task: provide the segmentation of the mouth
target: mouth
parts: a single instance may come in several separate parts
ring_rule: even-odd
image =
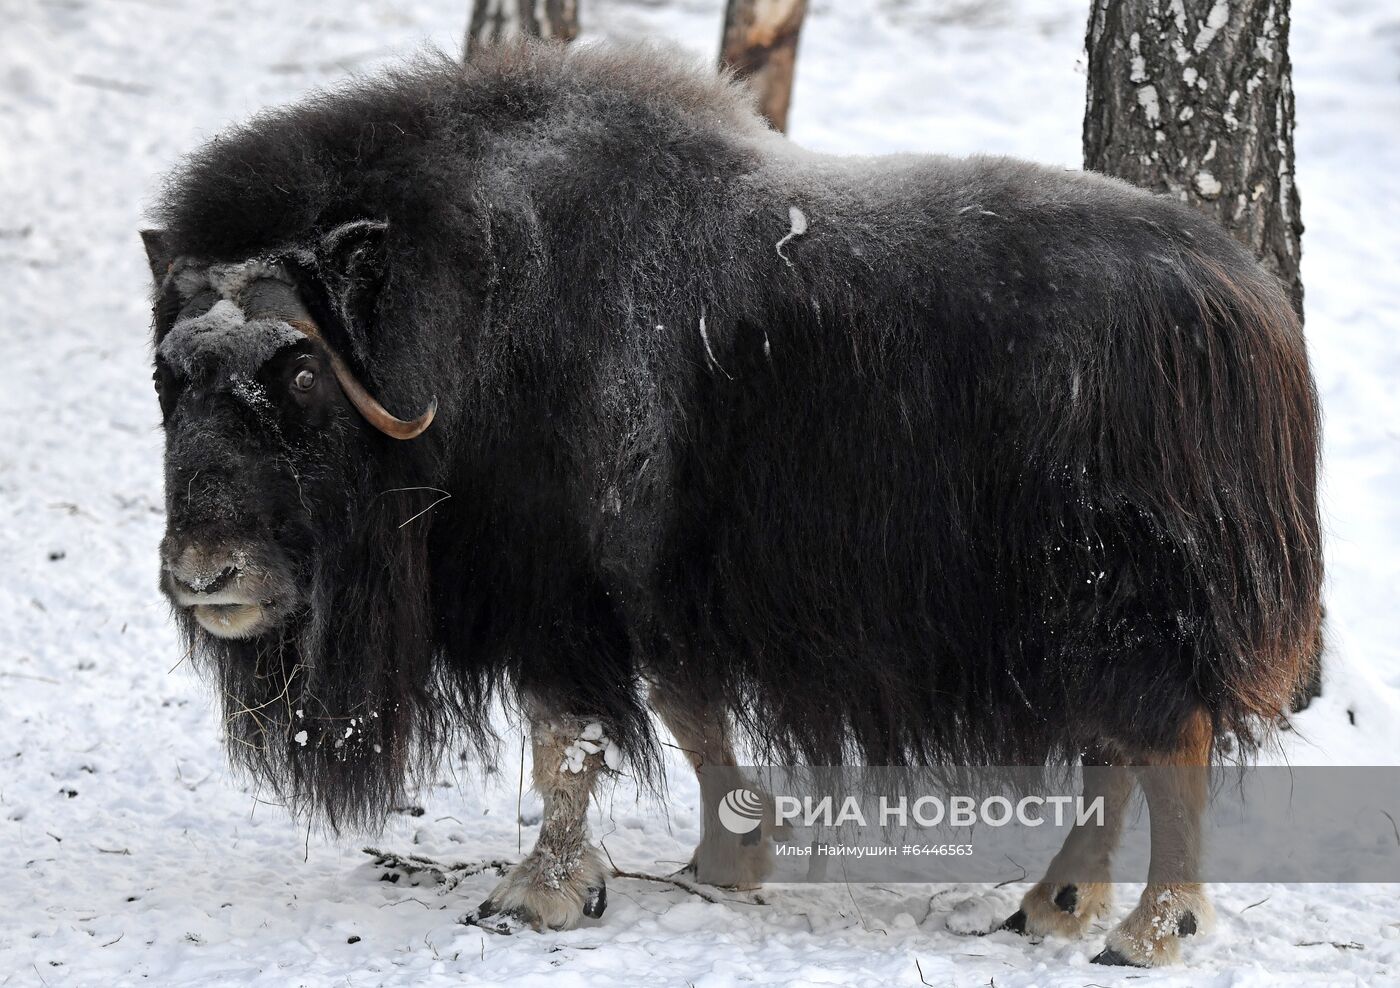
[[[170,594],[177,606],[190,611],[198,624],[206,631],[216,637],[234,639],[253,637],[265,629],[271,602],[257,600],[235,590],[226,590],[214,593],[192,593],[177,589]]]
[[[264,607],[259,603],[199,603],[191,607],[195,620],[203,629],[216,637],[234,639],[252,637],[262,630],[264,623]]]
[[[171,546],[168,538],[162,549],[160,588],[170,602],[212,637],[229,640],[254,638],[267,634],[284,623],[292,612],[299,595],[288,564],[277,546],[256,543],[206,544],[195,542]]]

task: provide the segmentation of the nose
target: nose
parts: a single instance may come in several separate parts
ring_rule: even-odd
[[[211,577],[195,576],[173,576],[182,587],[193,593],[214,594],[223,589],[237,577],[239,571],[235,567],[229,566],[222,569]]]
[[[166,562],[166,568],[177,588],[190,594],[213,595],[225,589],[239,577],[241,569],[229,555],[217,550],[207,550],[197,546],[187,546]]]

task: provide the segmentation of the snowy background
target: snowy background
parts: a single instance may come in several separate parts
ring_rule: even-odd
[[[507,983],[710,985],[761,983],[979,986],[1400,984],[1400,888],[1377,886],[1217,886],[1218,932],[1188,947],[1182,968],[1127,973],[1088,965],[1103,940],[1028,942],[1005,932],[972,939],[949,933],[949,916],[1007,915],[1024,888],[791,886],[708,901],[661,885],[615,878],[604,919],[569,933],[496,937],[454,922],[496,879],[478,875],[453,891],[384,880],[356,841],[308,833],[226,768],[211,692],[183,663],[156,586],[156,547],[163,525],[157,405],[149,384],[147,273],[136,232],[158,175],[229,122],[430,45],[456,51],[468,0],[182,3],[177,0],[0,0],[0,747],[0,985],[332,985]],[[1391,0],[1296,0],[1293,37],[1309,335],[1326,414],[1329,651],[1327,695],[1298,719],[1277,757],[1299,764],[1400,763],[1400,283],[1400,8]],[[813,0],[802,39],[790,135],[829,152],[1000,152],[1077,167],[1084,84],[1082,42],[1088,0]],[[517,825],[518,748],[507,742],[499,777],[464,762],[444,765],[440,784],[418,795],[422,816],[399,815],[375,844],[457,860],[514,857],[533,843],[539,802],[527,792]],[[688,769],[674,768],[670,812],[621,783],[605,794],[592,824],[618,866],[664,874],[685,859],[697,836],[696,791]],[[584,0],[586,38],[669,38],[708,61],[717,47],[723,0]],[[1139,890],[1120,887],[1118,920]]]

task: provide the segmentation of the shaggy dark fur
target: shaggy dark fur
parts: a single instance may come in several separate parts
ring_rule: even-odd
[[[1318,637],[1321,547],[1314,493],[1319,421],[1302,335],[1280,287],[1225,233],[1184,207],[1109,179],[997,158],[835,158],[805,152],[763,128],[738,88],[655,52],[527,47],[420,65],[266,114],[204,147],[167,186],[160,209],[172,253],[225,262],[310,245],[334,225],[361,218],[387,221],[382,279],[357,320],[311,295],[318,319],[389,409],[412,416],[437,395],[439,418],[422,438],[399,444],[346,419],[340,473],[312,494],[312,605],[327,629],[307,656],[307,638],[210,645],[230,701],[230,731],[267,775],[346,821],[368,820],[398,799],[405,770],[459,728],[487,738],[486,707],[499,688],[607,719],[645,777],[657,767],[642,676],[730,706],[765,757],[821,762],[1030,764],[1071,758],[1096,738],[1137,753],[1169,750],[1196,709],[1242,739],[1286,710]],[[377,726],[352,750],[292,743],[300,710],[329,724],[374,709]],[[396,526],[438,495],[380,493],[401,487],[439,487],[452,497],[403,529]],[[809,226],[777,247],[793,227],[794,206]]]

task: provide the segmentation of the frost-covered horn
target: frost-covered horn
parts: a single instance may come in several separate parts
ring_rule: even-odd
[[[436,398],[432,399],[427,409],[415,419],[405,420],[396,417],[365,389],[346,362],[324,337],[303,306],[294,286],[274,278],[263,278],[250,283],[242,294],[243,308],[248,319],[275,317],[281,319],[321,345],[329,356],[332,370],[342,390],[356,409],[369,424],[385,435],[400,440],[411,440],[422,434],[434,420],[437,406]]]

